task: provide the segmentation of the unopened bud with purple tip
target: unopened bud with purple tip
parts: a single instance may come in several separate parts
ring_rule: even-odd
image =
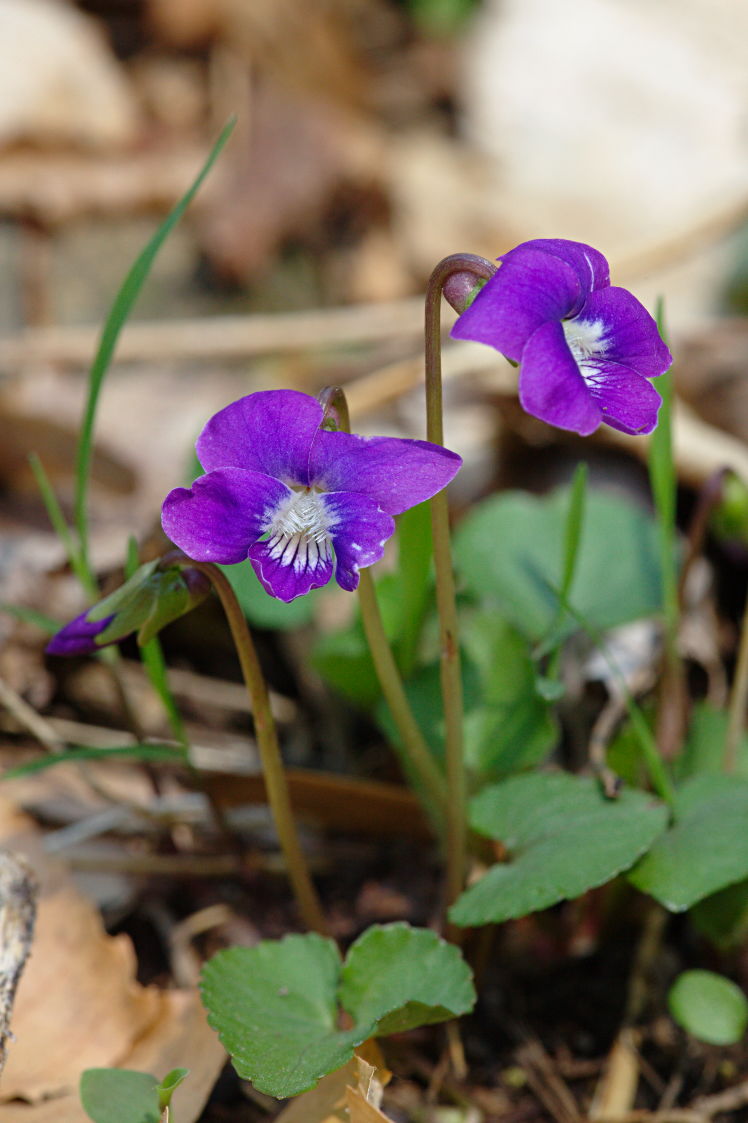
[[[54,636],[47,645],[46,652],[51,655],[68,656],[84,655],[94,653],[103,644],[97,644],[96,639],[108,626],[114,618],[112,614],[97,621],[88,621],[86,612],[71,621]]]
[[[206,576],[191,566],[168,565],[163,569],[158,559],[140,567],[123,586],[76,618],[55,635],[47,646],[47,653],[55,655],[77,655],[90,654],[135,632],[140,645],[147,643],[166,625],[196,607],[210,592],[210,582]]]
[[[467,310],[487,283],[487,279],[479,277],[475,273],[465,270],[461,270],[453,273],[448,276],[442,287],[442,293],[445,299],[457,313],[461,314]]]

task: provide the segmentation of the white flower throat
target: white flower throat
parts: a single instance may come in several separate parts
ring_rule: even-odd
[[[332,540],[330,534],[331,520],[323,501],[322,494],[314,489],[305,488],[290,495],[272,515],[268,528],[268,540],[269,556],[283,565],[293,565],[295,571],[300,572],[308,568],[316,569],[319,563],[328,561],[332,556]]]
[[[567,344],[582,376],[588,386],[593,386],[600,380],[600,370],[589,362],[605,354],[608,343],[604,337],[605,325],[601,320],[589,321],[571,319],[562,321],[562,326]]]

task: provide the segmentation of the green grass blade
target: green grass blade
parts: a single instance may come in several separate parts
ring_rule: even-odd
[[[172,762],[183,764],[184,760],[182,750],[176,747],[163,744],[132,744],[107,748],[95,747],[74,747],[64,752],[41,757],[9,769],[5,771],[0,779],[5,780],[14,779],[41,771],[65,762],[99,760],[111,758],[120,759],[132,759],[151,762]]]
[[[5,602],[0,602],[0,612],[12,616],[21,621],[32,625],[49,635],[55,634],[63,626],[60,622],[45,614],[27,606],[15,605]]]
[[[676,525],[677,477],[673,453],[672,422],[672,408],[673,390],[671,369],[657,379],[657,387],[663,399],[659,414],[658,424],[650,439],[648,461],[650,482],[657,518],[663,586],[663,605],[668,637],[673,638],[676,634],[679,613],[677,586]],[[664,321],[664,304],[660,299],[657,309],[657,322],[660,333],[667,343]]]
[[[405,678],[412,674],[415,668],[419,644],[431,588],[429,579],[432,558],[431,517],[429,502],[425,502],[410,509],[398,518],[398,570],[400,585],[401,627],[396,643],[396,653],[401,672]]]
[[[36,453],[30,453],[29,462],[49,518],[53,528],[63,544],[71,567],[87,594],[92,598],[96,597],[98,591],[94,577],[79,551],[53,488],[40,459]]]
[[[185,726],[168,682],[166,665],[161,645],[157,636],[147,643],[139,646],[140,658],[147,676],[163,707],[175,738],[187,753],[189,746]],[[128,539],[125,567],[125,577],[128,581],[138,569],[140,563],[138,542],[133,534]]]
[[[564,601],[568,598],[574,578],[584,520],[587,482],[587,465],[581,462],[576,468],[570,489],[569,505],[564,530],[564,550],[562,576],[560,588],[561,596]]]
[[[544,642],[537,651],[550,654],[545,676],[537,680],[538,690],[547,701],[557,698],[560,687],[559,679],[561,646],[565,637],[562,628],[566,614],[566,607],[575,575],[584,521],[587,490],[587,464],[579,463],[576,469],[570,486],[569,501],[564,528],[562,566],[558,610]]]
[[[186,752],[188,747],[188,740],[183,720],[169,685],[166,670],[166,666],[159,638],[155,637],[140,648],[140,654],[143,665],[151,685],[158,695],[163,707],[175,738]]]
[[[88,526],[87,507],[88,487],[92,455],[95,418],[99,395],[122,329],[127,320],[159,250],[192,201],[225,145],[236,123],[233,117],[224,128],[193,184],[172,210],[135,261],[116,296],[102,331],[98,348],[89,373],[88,392],[77,450],[74,518],[79,544],[80,562],[92,580],[88,556]]]

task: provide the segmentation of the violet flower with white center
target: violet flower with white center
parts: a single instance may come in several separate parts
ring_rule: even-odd
[[[666,372],[673,361],[652,317],[628,290],[610,285],[608,262],[598,251],[582,243],[560,239],[539,239],[523,243],[500,258],[500,267],[456,321],[451,336],[486,343],[519,365],[519,398],[525,411],[555,426],[587,436],[603,422],[628,434],[645,434],[655,429],[661,398],[649,380]]]
[[[462,463],[459,455],[425,441],[382,437],[367,438],[323,428],[324,410],[315,398],[293,390],[256,392],[226,407],[208,421],[196,444],[198,457],[206,473],[189,488],[176,488],[163,501],[162,522],[165,532],[191,559],[229,564],[249,560],[267,593],[286,602],[328,583],[333,573],[342,589],[356,590],[359,570],[379,560],[395,528],[394,516],[435,495],[451,481]]]

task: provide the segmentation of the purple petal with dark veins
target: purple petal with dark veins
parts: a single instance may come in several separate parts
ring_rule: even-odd
[[[310,460],[310,479],[314,485],[331,492],[353,492],[368,496],[383,511],[390,515],[396,515],[435,495],[453,479],[463,462],[458,455],[440,446],[424,441],[383,437],[366,438],[346,433],[320,430],[315,439]]]
[[[493,347],[515,362],[519,362],[524,348],[531,336],[544,324],[573,316],[582,306],[585,294],[575,267],[555,255],[536,249],[520,247],[506,255],[496,274],[489,280],[470,306],[456,321],[451,332],[453,338],[474,340]]]
[[[359,582],[359,569],[372,565],[383,556],[385,543],[394,533],[395,523],[392,517],[380,509],[374,501],[367,496],[346,492],[334,492],[324,496],[324,503],[330,517],[330,533],[332,537],[336,561],[335,578],[340,587],[348,591],[356,590]]]
[[[594,248],[584,243],[563,239],[535,239],[520,244],[500,259],[505,262],[516,255],[524,254],[529,249],[540,251],[561,259],[574,269],[579,280],[583,295],[608,287],[610,283],[609,265],[604,256]]]
[[[101,620],[91,622],[86,619],[87,613],[83,613],[71,621],[52,637],[46,647],[46,652],[51,655],[68,656],[91,654],[101,649],[104,645],[95,643],[96,637],[102,633],[114,618],[113,614]]]
[[[308,461],[311,444],[323,417],[322,406],[311,396],[292,390],[270,390],[251,394],[233,403],[217,413],[207,422],[196,444],[198,458],[206,472],[228,467],[240,468],[268,475],[292,484],[308,485]]]
[[[257,472],[234,468],[221,468],[198,478],[190,488],[176,488],[166,496],[162,510],[162,525],[167,536],[193,560],[231,564],[244,560],[248,555],[249,547],[263,534],[281,503],[290,497],[292,491],[278,480]]]
[[[601,291],[590,294],[582,310],[576,317],[577,321],[595,322],[600,321],[606,326],[601,338],[605,345],[604,359],[627,366],[641,375],[649,378],[659,376],[669,368],[673,360],[669,350],[661,338],[655,320],[644,307],[629,291],[619,287],[609,287]]]
[[[587,435],[594,431],[603,419],[601,407],[590,392],[566,342],[562,325],[558,323],[546,323],[534,333],[523,352],[519,380],[519,395],[522,406],[530,414],[554,426]]]
[[[262,585],[269,594],[287,603],[294,599],[328,583],[333,572],[333,564],[331,556],[311,543],[304,545],[299,542],[289,541],[281,553],[268,540],[256,543],[249,549],[248,557]]]
[[[647,378],[625,366],[605,359],[588,360],[585,364],[585,378],[589,391],[602,410],[602,421],[614,428],[632,435],[649,433],[655,428],[661,400],[659,393]]]

